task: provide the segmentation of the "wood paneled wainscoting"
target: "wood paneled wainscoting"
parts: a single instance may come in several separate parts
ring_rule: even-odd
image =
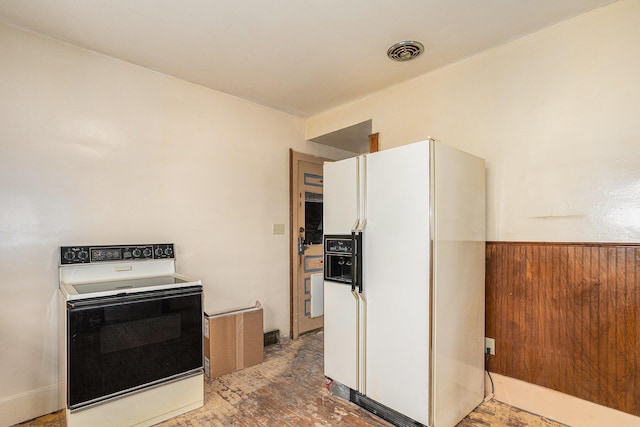
[[[640,244],[488,242],[486,250],[486,336],[496,339],[496,356],[491,356],[490,371],[552,389],[635,415],[640,415]]]

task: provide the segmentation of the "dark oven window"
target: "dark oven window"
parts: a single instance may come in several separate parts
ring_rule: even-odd
[[[181,316],[177,313],[173,313],[164,315],[122,323],[107,324],[100,329],[100,353],[103,354],[135,348],[179,339],[181,334]]]
[[[94,401],[202,367],[202,316],[201,293],[165,298],[155,298],[118,304],[98,305],[68,310],[68,356],[69,405],[72,409]]]

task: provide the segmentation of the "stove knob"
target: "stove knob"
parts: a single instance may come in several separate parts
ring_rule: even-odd
[[[88,260],[87,259],[89,255],[87,251],[85,250],[81,250],[78,255],[78,258],[82,261]]]
[[[171,257],[173,253],[173,249],[171,247],[167,247],[164,252],[166,256]]]
[[[162,248],[158,247],[155,250],[155,255],[159,257],[163,255],[163,251]]]
[[[143,256],[146,258],[147,258],[151,257],[152,253],[151,249],[147,248],[145,248],[143,252]]]
[[[73,252],[70,250],[68,250],[64,255],[65,260],[70,261],[74,259],[75,257],[75,252]]]
[[[140,249],[137,248],[132,251],[132,254],[135,259],[136,258],[140,257],[141,253]]]

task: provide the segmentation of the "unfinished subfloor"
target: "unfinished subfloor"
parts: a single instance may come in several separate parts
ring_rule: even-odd
[[[159,424],[164,427],[191,426],[314,426],[362,426],[387,427],[391,425],[355,405],[329,394],[325,386],[323,374],[323,332],[307,334],[298,340],[265,348],[265,363],[211,380],[205,378],[205,406],[201,408]],[[490,401],[482,404],[460,423],[457,427],[517,427],[524,426],[547,427],[559,427],[563,425],[495,401]],[[62,411],[16,425],[21,427],[30,426],[62,427]]]

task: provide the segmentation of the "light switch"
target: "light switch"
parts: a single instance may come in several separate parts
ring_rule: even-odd
[[[285,231],[284,224],[273,224],[272,233],[275,235],[281,235],[285,234]]]

